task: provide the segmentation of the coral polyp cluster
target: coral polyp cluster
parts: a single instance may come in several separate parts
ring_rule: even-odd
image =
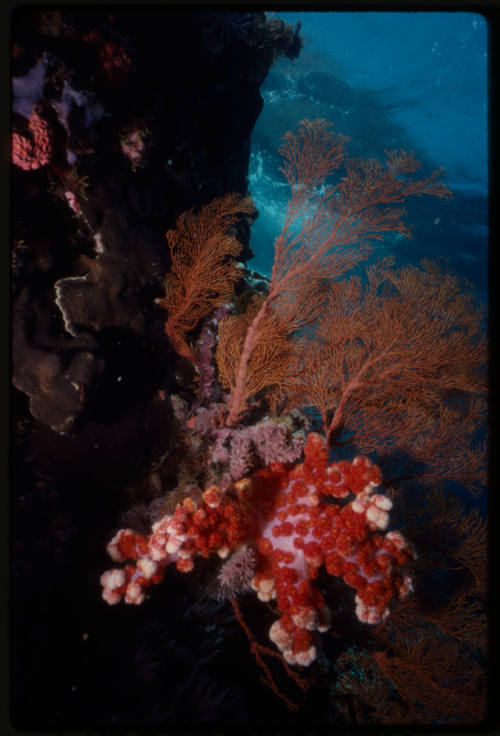
[[[12,133],[12,158],[13,164],[24,170],[35,170],[47,164],[51,161],[53,153],[53,137],[48,123],[38,112],[33,112],[27,123],[31,138],[16,132]]]
[[[217,486],[208,487],[198,500],[189,496],[155,523],[149,536],[138,535],[129,529],[121,529],[107,546],[108,552],[115,561],[136,560],[135,564],[105,572],[101,578],[104,599],[112,605],[123,599],[128,603],[141,604],[150,585],[161,582],[168,564],[174,564],[180,572],[191,572],[196,556],[208,557],[215,554],[224,559],[232,551],[245,545],[256,550],[256,569],[251,584],[261,601],[276,600],[281,617],[271,625],[269,635],[289,664],[307,666],[318,657],[315,633],[329,628],[330,611],[321,593],[312,583],[323,565],[329,575],[342,578],[347,585],[356,590],[355,605],[356,617],[363,622],[375,625],[388,616],[391,598],[404,599],[412,589],[411,579],[404,571],[404,565],[414,555],[403,536],[397,531],[383,532],[387,529],[392,501],[383,494],[374,492],[382,480],[379,468],[366,458],[357,456],[353,461],[328,462],[328,451],[324,438],[311,432],[306,441],[304,462],[293,466],[274,463],[234,483],[223,494]],[[334,499],[346,499],[341,504]]]

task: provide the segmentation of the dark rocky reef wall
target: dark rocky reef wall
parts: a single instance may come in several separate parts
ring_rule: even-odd
[[[171,351],[161,325],[166,315],[154,305],[170,262],[164,234],[180,213],[228,191],[246,193],[251,131],[263,105],[258,89],[277,54],[296,55],[301,45],[297,33],[277,19],[267,19],[264,13],[175,12],[170,10],[38,12],[22,7],[13,18],[13,130],[15,138],[12,180],[13,270],[13,383],[29,400],[30,415],[57,433],[80,433],[83,443],[89,423],[98,421],[116,433],[124,416],[140,403],[150,402],[158,389],[172,387]],[[239,235],[244,245],[242,260],[249,258],[249,223],[241,224]],[[42,145],[32,120],[44,123]]]
[[[176,483],[177,469],[169,457],[178,435],[169,395],[188,391],[194,368],[179,365],[162,326],[167,314],[156,306],[170,262],[164,234],[180,213],[228,191],[246,193],[251,130],[263,106],[259,87],[277,54],[297,54],[301,43],[297,33],[278,19],[269,19],[262,13],[209,13],[162,10],[58,10],[46,12],[24,5],[12,16],[12,173],[11,177],[12,291],[12,558],[12,718],[19,728],[107,727],[127,719],[143,722],[154,708],[147,671],[142,696],[135,689],[139,677],[134,657],[140,656],[141,636],[129,649],[130,610],[112,617],[100,596],[99,576],[108,564],[104,548],[123,508],[140,499],[146,503]],[[249,222],[243,221],[238,233],[244,247],[241,260],[249,258]],[[174,630],[186,605],[180,601],[172,612]],[[168,684],[159,679],[158,702],[163,702]],[[165,627],[165,606],[152,615]],[[166,707],[176,710],[175,695]],[[180,676],[172,671],[172,688]]]

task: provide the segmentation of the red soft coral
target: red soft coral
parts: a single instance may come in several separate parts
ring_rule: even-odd
[[[224,495],[215,485],[208,488],[198,503],[189,498],[154,524],[151,536],[143,537],[128,529],[120,530],[108,545],[108,552],[115,561],[136,560],[136,565],[108,571],[101,578],[104,599],[112,605],[124,598],[127,603],[141,604],[148,588],[162,579],[168,564],[174,563],[180,572],[191,572],[195,557],[216,554],[223,558],[242,545],[256,549],[256,569],[250,584],[262,601],[276,599],[281,614],[268,633],[289,664],[308,665],[316,658],[315,632],[325,631],[329,625],[329,610],[320,591],[312,584],[322,564],[330,575],[338,576],[356,590],[355,608],[358,619],[373,625],[388,616],[391,598],[405,598],[412,588],[411,580],[402,568],[413,554],[403,536],[397,531],[382,533],[387,527],[392,503],[385,495],[373,492],[381,482],[380,470],[366,458],[358,457],[351,462],[329,463],[325,440],[312,432],[307,439],[304,462],[291,467],[277,462],[237,482]],[[342,507],[329,500],[354,495],[352,500]]]

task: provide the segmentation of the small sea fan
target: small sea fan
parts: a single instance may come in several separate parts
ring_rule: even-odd
[[[220,600],[233,598],[251,589],[251,581],[254,575],[257,561],[255,551],[251,548],[243,546],[238,549],[224,562],[219,571],[217,578],[217,588],[216,595]]]

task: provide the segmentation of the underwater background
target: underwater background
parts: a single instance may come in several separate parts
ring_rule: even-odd
[[[320,576],[340,628],[326,633],[320,661],[293,677],[272,652],[264,669],[255,642],[266,643],[274,614],[252,593],[239,598],[248,630],[241,625],[229,600],[213,594],[219,561],[200,559],[189,576],[172,569],[142,605],[106,605],[99,578],[111,563],[105,547],[120,526],[147,533],[166,496],[205,477],[197,464],[211,446],[214,415],[197,401],[194,365],[175,353],[165,333],[165,310],[158,308],[171,262],[164,235],[182,213],[230,192],[250,193],[258,212],[237,225],[246,270],[234,302],[249,288],[264,292],[290,191],[281,172],[280,139],[305,119],[325,118],[348,139],[346,149],[351,157],[383,159],[386,149],[414,150],[424,177],[442,166],[453,198],[412,197],[405,205],[413,239],[391,232],[376,244],[370,262],[390,254],[398,267],[434,257],[447,259],[449,271],[470,281],[477,301],[488,305],[488,20],[475,12],[257,12],[96,8],[89,10],[19,8],[12,20],[13,129],[22,143],[11,179],[13,392],[12,397],[11,608],[11,717],[16,729],[41,730],[179,728],[256,728],[283,732],[377,724],[476,725],[484,716],[486,657],[485,489],[476,496],[454,482],[427,509],[418,493],[390,519],[419,547],[419,593],[429,617],[412,651],[444,651],[461,666],[459,676],[438,669],[430,700],[418,692],[406,707],[397,670],[392,680],[378,676],[369,631],[352,616],[352,591],[322,570]],[[47,127],[40,134],[50,153],[32,165],[28,119],[34,104]],[[193,330],[194,341],[206,337],[210,359],[217,327],[207,318]],[[403,615],[388,632],[388,640],[397,641]],[[384,672],[395,670],[389,651]],[[292,430],[307,426],[294,416]],[[474,440],[487,438],[483,425]],[[363,277],[365,263],[354,270]]]

